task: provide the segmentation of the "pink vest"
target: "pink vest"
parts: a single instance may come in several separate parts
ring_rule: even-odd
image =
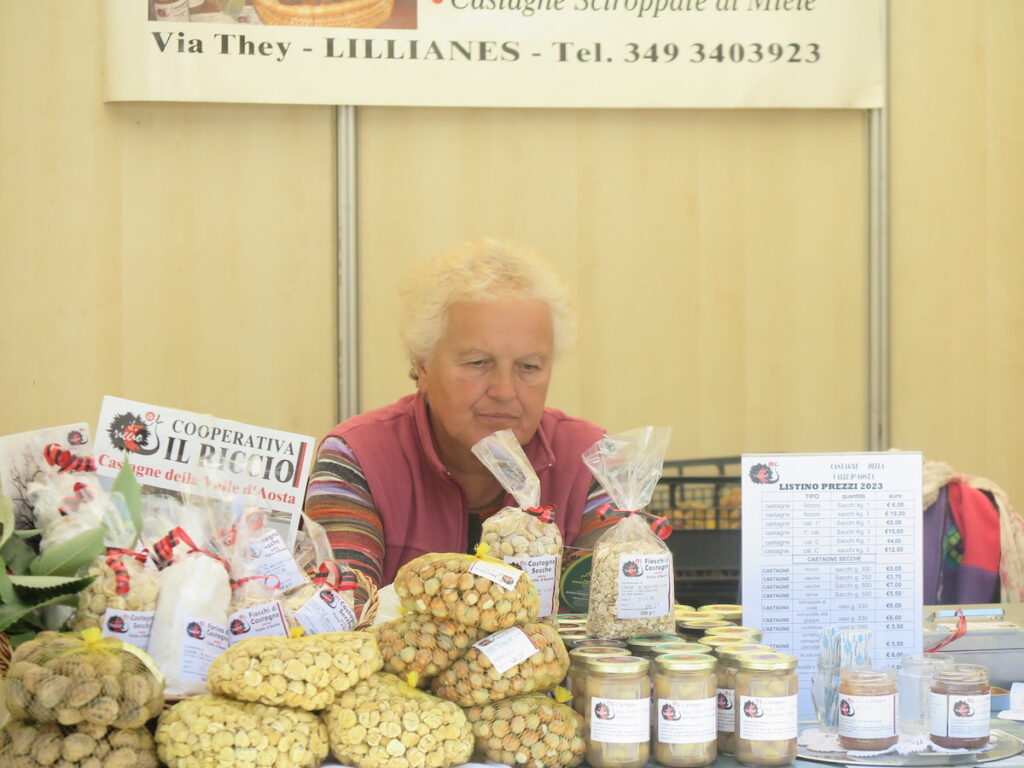
[[[384,527],[385,553],[382,584],[390,584],[400,566],[419,555],[431,552],[464,552],[468,534],[467,505],[461,489],[442,464],[435,447],[425,400],[420,394],[405,396],[393,404],[352,418],[338,425],[330,434],[344,439],[354,452],[362,468]],[[537,433],[524,449],[541,482],[541,504],[556,506],[557,523],[567,545],[573,542],[578,534],[586,497],[595,478],[581,460],[582,453],[605,433],[600,427],[546,407]],[[506,496],[505,505],[515,504],[511,496]]]

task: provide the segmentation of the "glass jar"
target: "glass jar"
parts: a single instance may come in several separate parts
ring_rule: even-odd
[[[898,697],[898,732],[905,736],[915,736],[929,733],[931,679],[936,668],[948,668],[954,664],[954,659],[950,654],[932,653],[903,655],[897,675],[899,692]]]
[[[659,765],[678,767],[706,766],[714,761],[717,754],[716,697],[715,658],[705,654],[669,654],[657,657],[653,663],[654,706],[655,710],[654,757]]]
[[[585,736],[586,740],[586,762],[593,768],[644,768],[650,756],[651,704],[651,681],[648,673],[649,663],[646,659],[628,656],[607,656],[591,658],[585,662],[586,686]]]
[[[759,643],[762,637],[762,632],[758,628],[738,625],[729,625],[727,626],[710,628],[705,632],[705,636],[728,636],[738,635],[752,640]]]
[[[931,684],[930,705],[930,739],[938,746],[949,749],[976,749],[986,745],[990,736],[990,686],[988,670],[981,665],[954,664],[948,667],[939,667],[934,670]]]
[[[699,607],[698,611],[702,613],[710,613],[717,614],[717,618],[722,618],[731,622],[738,623],[742,622],[742,606],[737,604],[710,604]]]
[[[735,702],[736,722],[734,740],[734,755],[742,763],[754,766],[781,766],[790,764],[796,757],[798,724],[798,678],[796,672],[797,659],[787,654],[768,652],[741,653],[735,658],[738,668],[735,678]]]
[[[685,638],[693,642],[699,642],[705,635],[708,629],[735,626],[732,622],[727,621],[723,619],[714,619],[702,618],[700,619],[688,619],[677,624],[677,628],[680,634]]]
[[[691,643],[680,640],[661,643],[653,647],[652,650],[655,656],[670,654],[686,653],[693,654],[711,654],[711,646],[699,643]]]
[[[734,737],[736,721],[735,700],[735,677],[738,670],[737,658],[741,653],[772,652],[772,647],[744,642],[720,643],[713,649],[718,660],[716,669],[717,691],[717,752],[725,754],[732,754],[734,750]]]
[[[838,692],[838,732],[840,744],[844,750],[881,751],[888,749],[898,741],[896,726],[896,705],[898,688],[895,669],[876,669],[869,666],[842,667]]]
[[[653,650],[654,647],[667,642],[683,642],[682,638],[674,635],[656,635],[652,636],[631,638],[626,641],[627,646],[631,655],[638,656],[642,658],[652,659],[656,655]]]
[[[587,646],[569,651],[569,666],[565,686],[573,696],[572,707],[582,715],[586,715],[587,674],[585,668],[586,661],[593,658],[616,656],[620,657],[627,654],[622,648],[594,647]]]
[[[567,650],[572,650],[585,647],[596,647],[617,649],[624,653],[627,647],[625,641],[613,639],[591,638],[572,639],[566,643]]]

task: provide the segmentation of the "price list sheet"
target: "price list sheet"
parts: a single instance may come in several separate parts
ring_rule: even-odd
[[[799,658],[800,715],[814,714],[810,691],[819,651],[819,630],[825,627],[860,628],[872,631],[871,659],[876,666],[898,666],[901,655],[921,651],[922,625],[922,455],[916,452],[878,453],[743,455],[742,460],[742,586],[744,623],[762,628],[763,642]]]

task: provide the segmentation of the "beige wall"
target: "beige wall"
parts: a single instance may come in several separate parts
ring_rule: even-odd
[[[674,425],[673,458],[767,450],[855,450],[865,448],[867,129],[863,114],[837,111],[671,111],[372,109],[359,109],[360,235],[363,277],[363,406],[380,405],[409,389],[393,323],[395,278],[408,261],[470,237],[491,234],[522,238],[549,254],[577,292],[582,327],[577,351],[560,361],[550,401],[616,430],[648,422]],[[334,121],[331,107],[101,103],[99,0],[0,2],[0,285],[4,290],[0,434],[95,417],[103,394],[116,394],[317,436],[335,420],[335,274]],[[1022,420],[1017,400],[1024,387],[1022,216],[1024,161],[1022,112],[1024,5],[1017,0],[895,0],[891,1],[892,437],[896,446],[914,448],[1000,482],[1024,507]]]
[[[99,2],[0,2],[0,208],[3,353],[0,434],[83,420],[95,424],[103,394],[111,394],[301,433],[319,434],[335,414],[334,109],[327,107],[173,104],[103,104]]]

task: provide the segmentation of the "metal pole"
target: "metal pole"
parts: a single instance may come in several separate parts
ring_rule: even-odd
[[[337,259],[338,315],[337,320],[338,364],[337,417],[339,422],[360,413],[359,376],[359,293],[358,270],[356,110],[355,106],[338,106],[336,110],[337,136],[337,160],[336,175],[337,197]]]

